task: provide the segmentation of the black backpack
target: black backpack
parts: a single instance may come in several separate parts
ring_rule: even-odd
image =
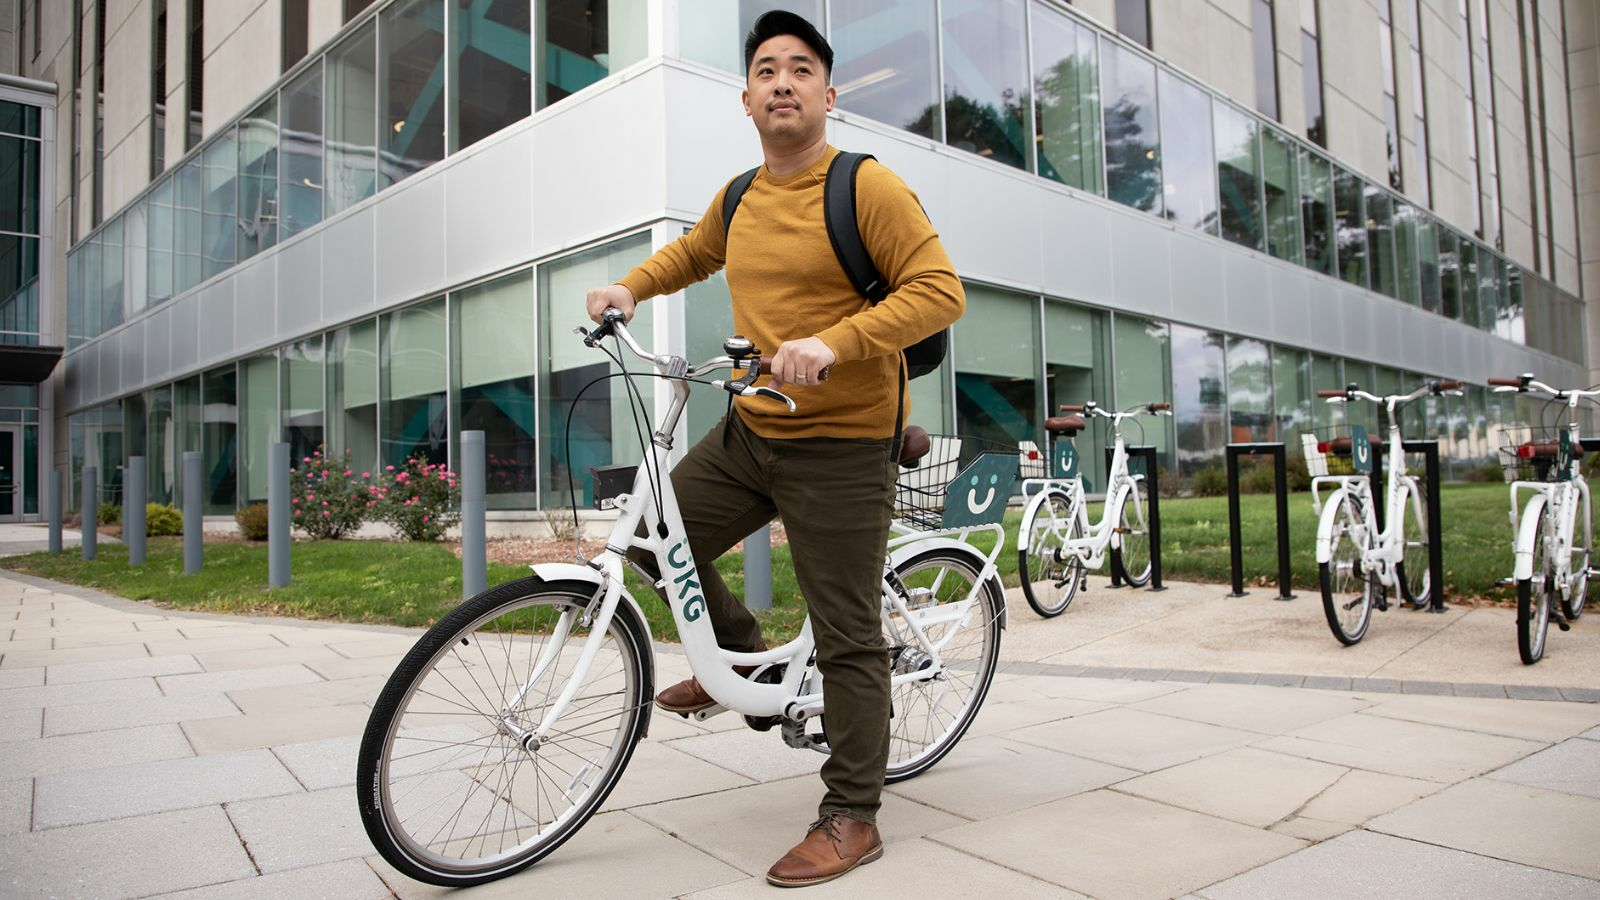
[[[868,154],[840,152],[830,164],[825,185],[825,221],[829,237],[839,263],[857,292],[876,306],[888,293],[889,287],[873,262],[860,234],[856,211],[856,175],[863,160],[876,158]],[[904,349],[907,376],[914,379],[938,369],[945,357],[948,345],[948,328],[927,337]],[[742,198],[759,171],[758,166],[732,180],[726,192],[722,208],[725,233]],[[841,171],[848,173],[848,178],[838,177]]]

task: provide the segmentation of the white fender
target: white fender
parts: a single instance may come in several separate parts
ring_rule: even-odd
[[[1025,505],[1021,519],[1023,523],[1029,522],[1032,518],[1039,506],[1046,502],[1053,490],[1047,487],[1032,496]],[[1025,541],[1029,540],[1030,536],[1022,534],[1019,529],[1018,536],[1019,545]],[[1070,504],[1070,493],[1068,497]],[[1023,548],[1019,546],[1019,550]]]
[[[993,581],[999,600],[999,622],[1003,631],[1006,627],[1005,587],[995,568],[984,554],[966,542],[948,537],[936,537],[916,540],[896,547],[889,553],[889,564],[896,568],[911,558],[934,549],[944,550],[966,557],[980,574],[980,578]],[[1004,552],[1002,547],[999,552]]]
[[[1547,496],[1541,492],[1531,497],[1523,512],[1515,547],[1513,579],[1519,581],[1530,579],[1533,573],[1533,560],[1543,508],[1547,502]]]
[[[1333,491],[1323,503],[1315,545],[1315,559],[1318,564],[1328,563],[1331,559],[1333,530],[1336,517],[1343,506],[1347,488],[1341,487]]]

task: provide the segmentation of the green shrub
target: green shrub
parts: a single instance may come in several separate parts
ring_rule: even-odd
[[[1163,465],[1158,465],[1157,470],[1158,485],[1161,497],[1165,499],[1174,499],[1179,497],[1185,485],[1183,479]]]
[[[1286,464],[1290,492],[1310,491],[1312,483],[1312,476],[1307,467],[1306,460],[1303,454],[1297,454],[1289,457]]]
[[[235,514],[235,519],[243,536],[247,539],[253,541],[262,541],[267,539],[269,535],[269,516],[267,503],[254,503],[238,510]]]
[[[1241,471],[1240,476],[1240,488],[1242,493],[1259,494],[1273,493],[1276,488],[1276,481],[1274,469],[1270,457],[1264,457]]]
[[[310,456],[304,457],[300,465],[291,471],[291,523],[315,539],[338,539],[358,528],[369,516],[377,496],[376,482],[369,472],[355,473],[349,466],[348,459],[336,460],[324,456],[320,448]]]
[[[156,503],[149,503],[146,508],[146,532],[148,536],[172,536],[181,535],[183,531],[183,518],[180,512],[172,506]]]
[[[405,539],[415,541],[437,541],[460,519],[461,493],[458,477],[443,464],[433,464],[422,458],[410,458],[402,468],[387,466],[374,492],[376,499],[374,510],[377,518],[389,524]]]
[[[1227,479],[1225,469],[1220,465],[1210,465],[1196,471],[1190,481],[1190,488],[1195,496],[1204,497],[1225,496],[1227,492]]]
[[[122,511],[120,505],[112,503],[101,503],[97,509],[97,522],[101,525],[117,525],[121,523],[122,517]]]

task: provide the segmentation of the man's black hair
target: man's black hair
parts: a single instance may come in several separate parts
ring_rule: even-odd
[[[773,10],[764,14],[757,19],[747,37],[744,48],[744,62],[747,76],[758,47],[768,39],[782,35],[792,35],[806,43],[819,58],[823,68],[825,77],[830,77],[835,54],[826,40],[811,23],[797,14],[782,10]]]

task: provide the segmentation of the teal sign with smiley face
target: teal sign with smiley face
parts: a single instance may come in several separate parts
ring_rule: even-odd
[[[1351,454],[1353,467],[1357,472],[1366,473],[1371,473],[1373,469],[1372,451],[1370,442],[1366,429],[1359,425],[1352,425],[1350,429],[1351,433]]]
[[[944,528],[958,528],[997,523],[1002,520],[1018,473],[1016,454],[985,453],[980,455],[957,474],[947,487],[942,524]]]

